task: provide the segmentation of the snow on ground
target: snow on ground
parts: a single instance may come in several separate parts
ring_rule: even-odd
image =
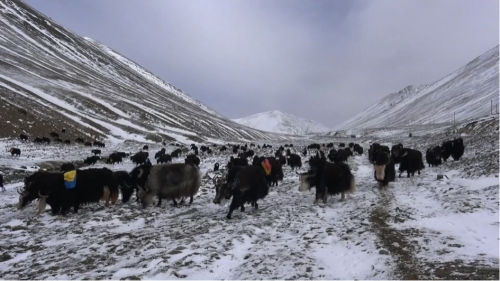
[[[66,217],[52,216],[49,210],[36,218],[36,201],[20,212],[15,208],[18,198],[16,191],[25,169],[35,171],[42,160],[81,160],[90,155],[91,148],[51,146],[20,145],[18,141],[0,140],[0,150],[7,151],[10,146],[22,147],[23,153],[19,159],[6,154],[0,155],[0,165],[10,173],[6,193],[0,193],[0,275],[6,279],[120,279],[124,278],[161,279],[425,279],[498,279],[499,241],[498,178],[493,174],[470,178],[464,176],[462,163],[476,159],[476,149],[470,147],[461,161],[436,168],[426,168],[420,176],[399,178],[385,191],[378,189],[373,177],[373,169],[365,155],[352,157],[348,162],[357,181],[357,192],[340,202],[340,196],[330,197],[327,204],[313,205],[315,191],[304,193],[298,192],[298,175],[284,166],[285,178],[279,186],[270,188],[270,192],[256,210],[248,206],[244,212],[235,211],[232,220],[226,220],[229,201],[218,205],[211,203],[215,195],[210,177],[214,175],[211,170],[215,162],[225,163],[231,154],[201,157],[202,186],[192,205],[183,205],[175,209],[170,202],[163,202],[163,207],[153,207],[143,210],[136,202],[122,203],[106,208],[103,203],[84,206],[78,214],[70,214]],[[142,147],[142,143],[125,142],[110,145],[103,149],[103,157],[114,151],[136,152]],[[100,163],[95,166],[130,171],[134,166],[127,159],[124,164],[112,166]],[[150,144],[150,155],[161,149],[160,145]],[[436,175],[444,172],[449,179],[436,180]],[[386,139],[382,143],[396,143],[396,139]],[[168,153],[178,147],[167,146]],[[257,154],[272,154],[272,149]],[[355,140],[365,146],[366,140]]]

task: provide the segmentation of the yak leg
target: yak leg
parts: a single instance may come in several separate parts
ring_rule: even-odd
[[[175,198],[172,199],[174,203],[174,207],[177,207],[178,205],[177,200],[176,202]]]
[[[256,200],[254,203],[254,208],[257,209],[258,209],[258,205]]]
[[[111,193],[111,202],[114,206],[118,200],[119,195],[119,191],[118,191]]]
[[[410,178],[410,172],[407,172],[407,178]]]
[[[159,200],[156,206],[159,207],[161,207],[162,199],[163,198],[159,197]],[[175,200],[174,198],[174,203],[176,203]]]
[[[185,204],[185,199],[186,198],[182,197],[181,201],[178,203],[182,205],[183,204]]]
[[[110,196],[110,191],[108,187],[106,186],[105,185],[103,191],[103,195],[101,199],[102,200],[104,200],[106,202],[105,205],[107,207],[109,206]]]
[[[341,201],[344,201],[345,199],[345,193],[343,192],[341,192]]]
[[[245,210],[244,204],[243,203],[240,207],[241,212],[244,212]]]
[[[326,187],[323,195],[323,203],[326,204],[327,202],[328,195],[328,191]]]
[[[194,197],[192,196],[190,196],[190,199],[189,204],[192,204],[194,200]]]
[[[39,201],[38,211],[37,215],[39,215],[43,213],[46,207],[46,198],[40,198]]]
[[[418,175],[420,175],[421,174],[419,169],[418,171]]]
[[[399,173],[399,178],[401,178],[401,176],[402,172]]]

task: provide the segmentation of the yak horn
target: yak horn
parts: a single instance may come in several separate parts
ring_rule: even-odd
[[[41,195],[41,191],[39,191],[38,194],[39,197],[42,198],[48,198],[48,195],[46,196]]]

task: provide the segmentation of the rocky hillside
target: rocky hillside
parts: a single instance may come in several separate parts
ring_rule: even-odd
[[[117,52],[90,38],[84,38],[66,29],[21,1],[0,1],[0,137],[15,137],[22,133],[27,133],[31,138],[46,136],[53,130],[58,132],[63,128],[67,129],[66,137],[107,138],[112,141],[132,140],[145,141],[176,140],[182,142],[198,141],[233,140],[238,141],[286,139],[286,137],[245,127],[231,121],[191,97],[178,88],[156,76]]]
[[[336,129],[399,127],[414,124],[426,124],[453,123],[454,113],[456,122],[463,122],[490,115],[491,99],[496,106],[499,101],[499,47],[498,45],[470,62],[466,65],[432,84],[417,86],[409,86],[396,93],[392,93],[351,119],[336,127]]]

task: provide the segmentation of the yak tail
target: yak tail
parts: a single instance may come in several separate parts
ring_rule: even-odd
[[[351,194],[355,193],[356,189],[355,177],[352,175],[351,174],[350,185],[350,186],[347,192]]]

